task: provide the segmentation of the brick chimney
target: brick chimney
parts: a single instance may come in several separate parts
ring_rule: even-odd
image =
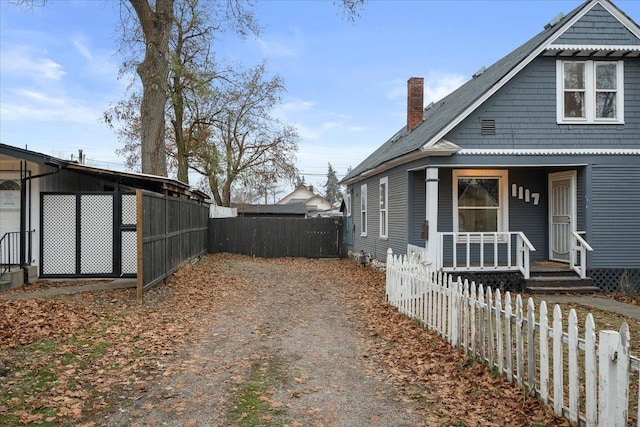
[[[420,77],[412,77],[408,80],[407,105],[407,132],[410,132],[423,121],[424,98],[424,78]]]

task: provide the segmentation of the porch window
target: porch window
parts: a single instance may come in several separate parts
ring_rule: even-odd
[[[623,109],[624,105],[623,94],[623,61],[610,62],[602,61],[557,61],[558,115],[558,123],[612,123],[616,124],[623,123],[624,118]]]
[[[475,233],[486,232],[499,232],[508,231],[507,216],[507,171],[455,170],[453,176],[454,231]]]
[[[361,236],[365,237],[367,234],[367,184],[363,184],[361,187]]]
[[[379,217],[380,223],[380,238],[386,239],[388,236],[388,212],[387,208],[388,200],[388,177],[384,177],[380,179],[379,187],[380,207],[380,213]]]

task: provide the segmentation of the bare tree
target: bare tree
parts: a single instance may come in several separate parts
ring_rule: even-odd
[[[193,168],[203,175],[208,177],[212,194],[217,205],[230,206],[234,183],[241,182],[250,183],[249,177],[260,177],[264,181],[274,182],[284,178],[293,181],[298,172],[295,166],[295,153],[297,149],[298,135],[293,127],[281,123],[269,114],[280,101],[280,95],[284,89],[283,80],[278,76],[267,79],[265,75],[265,64],[238,74],[233,80],[236,84],[220,80],[211,96],[210,111],[215,111],[210,116],[213,120],[211,127],[203,128],[196,138],[199,142],[193,153]]]
[[[167,176],[166,147],[165,135],[166,131],[165,119],[168,91],[168,83],[171,57],[170,52],[170,44],[171,31],[175,22],[174,6],[176,0],[120,0],[123,6],[130,4],[135,13],[144,45],[144,59],[138,63],[136,69],[142,84],[139,121],[141,159],[141,168],[143,173]],[[244,4],[250,4],[250,0],[227,0],[227,9],[231,17],[237,18],[229,25],[241,33],[254,26],[253,15],[244,13]],[[358,15],[359,9],[367,0],[334,0],[334,4],[341,4],[347,19],[354,20]],[[16,4],[26,9],[46,4],[46,0],[15,0]]]
[[[143,61],[136,67],[142,83],[143,89],[141,104],[140,124],[141,138],[141,158],[142,172],[155,175],[167,176],[167,171],[165,145],[165,109],[167,98],[167,83],[169,71],[169,41],[174,20],[174,0],[156,0],[151,3],[147,0],[129,0],[137,15],[144,38],[145,47],[145,55]]]

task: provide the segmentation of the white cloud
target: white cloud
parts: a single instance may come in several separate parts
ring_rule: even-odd
[[[425,105],[431,102],[441,99],[462,85],[468,79],[457,73],[446,73],[439,71],[429,71],[424,78],[424,99]],[[395,101],[406,100],[407,92],[407,83],[405,80],[397,79],[385,83],[386,89],[385,95],[388,100]]]
[[[77,51],[87,60],[91,60],[93,57],[90,50],[85,45],[84,40],[79,39],[81,38],[77,38],[72,41],[72,42]]]
[[[263,55],[269,58],[286,58],[297,57],[299,53],[297,48],[291,45],[275,40],[267,40],[260,38],[256,41],[260,50]]]
[[[88,124],[96,124],[100,116],[99,112],[73,99],[62,97],[54,97],[45,93],[32,90],[18,89],[11,93],[8,102],[5,102],[6,96],[0,104],[0,114],[4,121],[13,121],[24,120],[30,122],[50,122],[57,121]]]
[[[437,101],[449,94],[466,82],[466,78],[459,74],[451,74],[431,72],[425,80],[424,97],[425,95],[425,104]]]
[[[9,46],[8,49],[4,47],[1,69],[3,74],[8,73],[37,80],[61,80],[66,73],[63,69],[62,65],[51,59],[45,57],[40,53],[28,47],[20,46]]]

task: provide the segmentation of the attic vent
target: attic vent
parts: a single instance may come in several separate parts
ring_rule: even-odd
[[[486,67],[482,66],[484,67],[481,68],[472,75],[472,78],[476,78],[483,74],[486,70]]]
[[[544,27],[545,30],[550,28],[554,26],[560,22],[564,17],[564,13],[560,13],[549,22]]]
[[[496,134],[495,129],[495,120],[493,119],[481,119],[481,134],[484,135],[494,135]]]

